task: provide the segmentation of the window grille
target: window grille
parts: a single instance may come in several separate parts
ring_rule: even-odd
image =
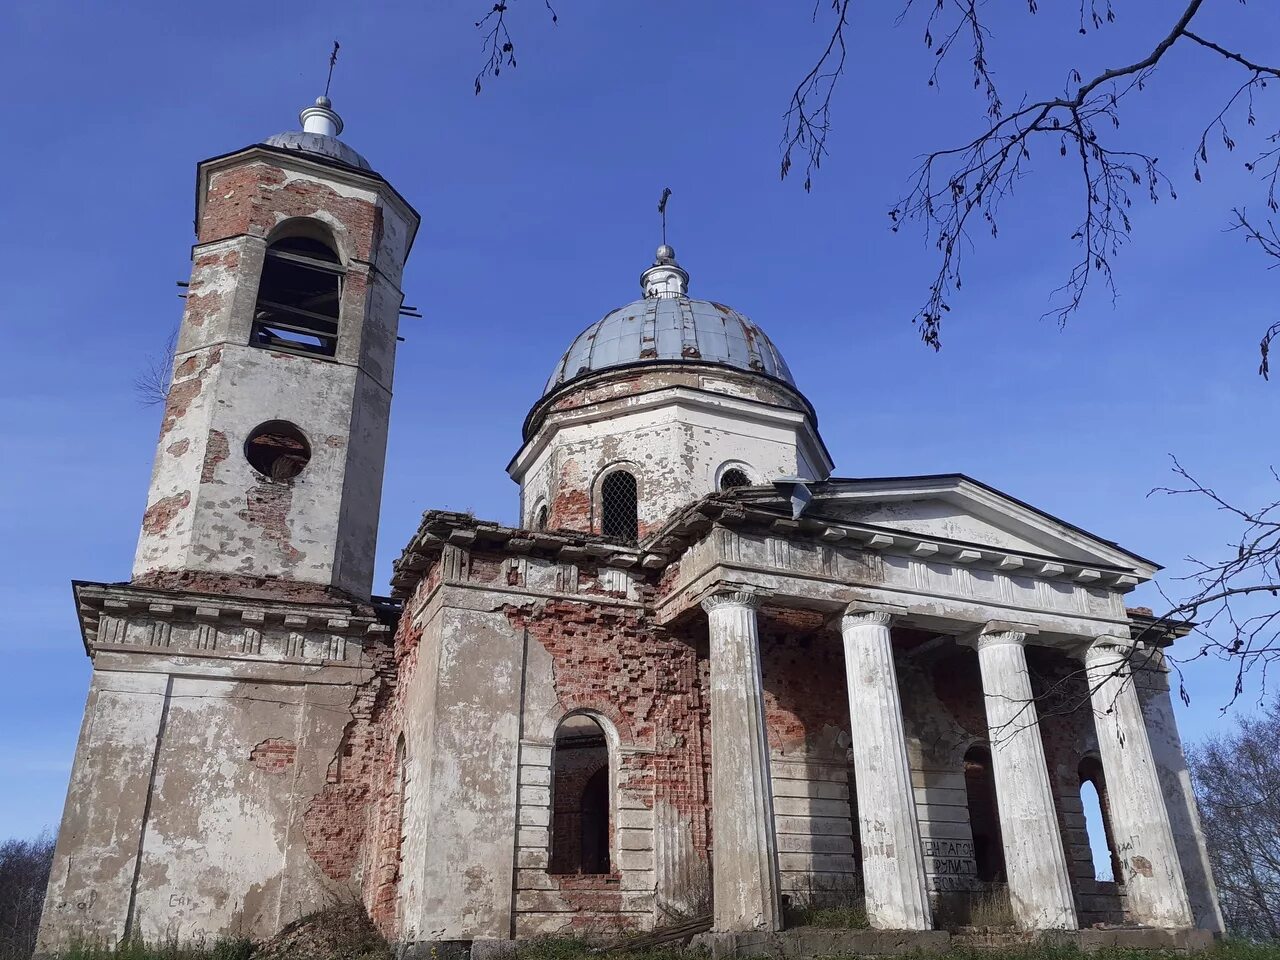
[[[720,489],[725,491],[734,489],[740,487],[750,486],[751,482],[745,472],[738,468],[730,468],[722,474],[720,482]]]
[[[250,340],[251,344],[259,347],[331,357],[336,353],[340,302],[345,271],[333,250],[320,241],[305,237],[288,237],[275,242],[267,249],[260,280]]]
[[[548,508],[545,504],[540,506],[536,513],[534,528],[539,531],[546,530],[548,521]]]
[[[605,477],[601,486],[601,531],[604,535],[626,541],[633,542],[638,539],[638,518],[637,483],[634,475],[624,470],[618,470]]]

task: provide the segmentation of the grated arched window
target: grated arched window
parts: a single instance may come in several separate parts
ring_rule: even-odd
[[[638,495],[636,477],[623,469],[607,474],[601,485],[600,501],[601,511],[601,531],[604,535],[627,541],[638,540]]]
[[[720,489],[724,491],[751,485],[751,481],[745,472],[738,468],[730,468],[723,473],[720,480]]]
[[[544,504],[537,509],[534,524],[534,529],[541,531],[546,530],[549,517],[548,505]]]
[[[288,236],[275,241],[267,248],[260,280],[250,339],[252,346],[331,357],[336,353],[340,302],[345,271],[336,252],[322,241],[306,236]]]

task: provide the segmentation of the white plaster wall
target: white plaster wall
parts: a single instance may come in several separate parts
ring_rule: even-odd
[[[168,677],[162,674],[94,672],[60,826],[38,942],[39,951],[52,951],[77,940],[100,940],[115,943],[124,935],[155,750],[166,700]]]
[[[683,402],[674,390],[665,403],[654,404],[651,397],[643,408],[618,411],[614,416],[592,422],[574,422],[553,413],[539,432],[551,439],[526,468],[522,490],[523,523],[530,527],[535,521],[534,511],[541,498],[553,503],[570,490],[589,491],[595,504],[596,486],[602,470],[619,463],[633,463],[641,488],[639,514],[642,531],[658,527],[671,513],[714,491],[719,470],[727,462],[742,464],[754,484],[767,484],[780,477],[813,470],[799,459],[800,430],[784,418],[766,415],[766,409],[760,405],[760,418],[746,418],[738,408],[708,409]]]
[[[411,724],[430,737],[426,742],[410,742],[412,789],[407,835],[410,847],[404,881],[413,885],[403,902],[403,929],[417,940],[504,939],[511,937],[518,770],[519,708],[522,671],[523,637],[502,613],[447,606],[440,614],[435,653],[420,645],[419,660],[436,658],[436,668],[416,675],[409,710],[427,709],[432,718],[414,717]]]
[[[308,855],[302,824],[310,799],[323,789],[327,768],[337,751],[359,670],[345,667],[313,667],[329,679],[314,683],[253,679],[261,661],[171,659],[166,656],[98,653],[109,667],[95,671],[60,832],[39,945],[43,951],[82,937],[114,942],[128,933],[153,941],[208,942],[223,936],[268,937],[297,912],[317,909],[337,885],[325,879]],[[251,762],[253,748],[268,739],[280,739],[296,745],[293,765],[272,773]]]

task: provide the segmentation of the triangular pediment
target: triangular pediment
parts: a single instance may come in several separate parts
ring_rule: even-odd
[[[1129,569],[1144,579],[1154,575],[1160,566],[1115,544],[961,474],[921,477],[833,480],[814,485],[815,498],[805,511],[806,516],[897,530],[917,536],[1095,566]]]

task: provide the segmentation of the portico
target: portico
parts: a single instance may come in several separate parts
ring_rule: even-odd
[[[905,721],[897,661],[946,649],[975,649],[981,678],[980,705],[991,755],[1010,906],[1017,924],[1024,929],[1076,929],[1082,923],[1062,826],[1062,798],[1055,794],[1026,648],[1043,648],[1072,658],[1091,693],[1081,715],[1093,715],[1126,874],[1123,878],[1134,922],[1172,928],[1191,926],[1187,894],[1137,695],[1122,663],[1131,641],[1122,596],[1145,571],[1101,561],[1119,557],[1057,558],[992,543],[962,542],[840,519],[838,493],[825,502],[790,516],[775,513],[782,500],[712,516],[705,503],[669,524],[669,546],[682,549],[679,576],[656,602],[660,618],[671,623],[705,610],[710,642],[715,928],[727,931],[780,930],[778,844],[772,829],[772,781],[758,645],[760,611],[817,610],[836,629],[842,642],[862,879],[869,922],[878,929],[927,930],[934,926],[933,908],[948,889],[927,865],[924,829],[932,836],[949,811],[935,809],[932,787],[918,763],[919,739]],[[894,647],[895,627],[934,636],[910,654]]]

